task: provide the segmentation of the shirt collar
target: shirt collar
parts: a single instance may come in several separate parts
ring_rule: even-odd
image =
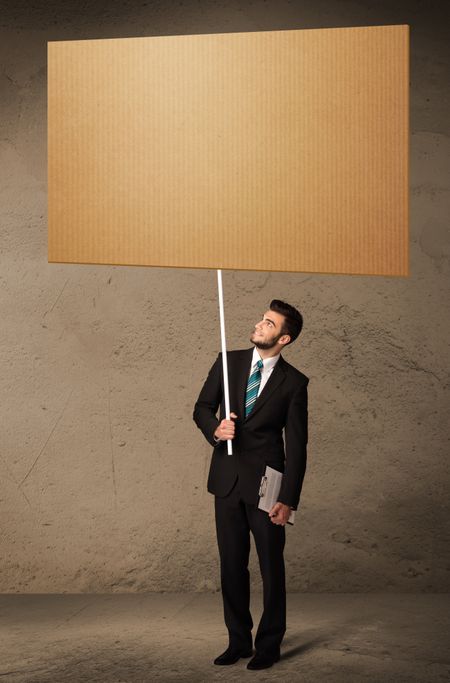
[[[252,369],[259,359],[263,361],[263,366],[264,372],[274,368],[280,357],[280,353],[275,356],[265,359],[261,359],[256,346],[255,346],[253,350],[252,363]]]

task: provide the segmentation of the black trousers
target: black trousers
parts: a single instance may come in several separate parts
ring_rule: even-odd
[[[283,553],[285,544],[285,530],[284,526],[274,524],[267,513],[243,501],[239,491],[239,480],[229,495],[223,498],[215,497],[216,530],[220,557],[221,579],[225,623],[229,633],[229,645],[234,648],[248,650],[252,649],[252,631],[253,623],[250,611],[250,577],[248,569],[250,546],[250,530],[254,537],[263,583],[263,611],[255,638],[256,652],[279,655],[280,645],[286,630],[286,605],[285,570]]]

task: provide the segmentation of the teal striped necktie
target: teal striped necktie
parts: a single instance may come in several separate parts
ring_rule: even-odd
[[[254,367],[255,368],[253,372],[250,376],[248,380],[246,393],[245,408],[245,418],[249,415],[253,408],[257,398],[259,388],[261,381],[261,370],[263,366],[263,362],[260,358],[257,362]]]

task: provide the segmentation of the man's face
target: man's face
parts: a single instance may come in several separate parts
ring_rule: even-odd
[[[250,340],[258,349],[270,349],[278,345],[280,350],[290,339],[290,336],[281,332],[284,321],[284,316],[272,310],[268,310],[259,322],[255,324],[255,329],[250,336]]]

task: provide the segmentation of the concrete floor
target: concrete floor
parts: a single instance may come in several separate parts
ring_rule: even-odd
[[[316,682],[348,683],[352,681],[423,683],[450,680],[450,597],[443,594],[288,594],[288,628],[282,647],[282,659],[272,668],[263,672],[248,671],[245,659],[230,667],[215,667],[211,661],[226,648],[227,636],[223,622],[221,595],[204,593],[186,594],[150,594],[0,595],[0,681],[15,683],[107,682],[111,683],[243,681]],[[256,626],[261,612],[261,594],[255,594],[252,603],[252,613]]]

